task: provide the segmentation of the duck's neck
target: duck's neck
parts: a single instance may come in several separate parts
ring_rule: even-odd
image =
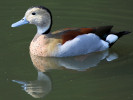
[[[37,27],[37,33],[43,35],[41,34],[46,34],[50,33],[50,32],[52,25],[52,19],[48,21],[47,24],[42,25],[38,26]]]
[[[48,34],[50,31],[49,27],[50,29],[50,26],[45,27],[47,26],[43,27],[44,26],[37,26],[37,33],[40,34]]]

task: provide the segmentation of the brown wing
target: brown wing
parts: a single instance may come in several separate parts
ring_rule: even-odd
[[[111,30],[113,26],[109,25],[111,26],[104,26],[89,28],[66,28],[62,30],[59,30],[51,33],[56,35],[54,36],[60,37],[61,41],[62,39],[62,44],[63,44],[67,41],[74,39],[76,36],[90,33],[93,33],[100,37],[101,39],[105,40],[107,35],[110,34]]]
[[[78,29],[72,29],[64,31],[61,37],[62,39],[62,44],[63,44],[67,41],[74,39],[76,36],[86,34],[91,33],[95,31],[95,29],[91,28],[80,28]]]

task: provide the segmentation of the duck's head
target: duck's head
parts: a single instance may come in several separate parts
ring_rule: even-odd
[[[42,34],[48,34],[50,31],[52,24],[52,16],[50,10],[42,6],[34,6],[36,7],[32,7],[27,10],[24,17],[19,21],[11,25],[11,27],[16,27],[26,24],[33,24],[37,26],[37,33]]]

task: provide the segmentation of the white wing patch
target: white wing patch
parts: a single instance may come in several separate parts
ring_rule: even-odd
[[[58,45],[57,49],[58,48],[55,56],[58,57],[74,56],[81,55],[93,52],[100,51],[107,49],[109,47],[107,42],[106,42],[102,40],[96,35],[92,33],[87,34],[81,35],[80,35],[75,38],[72,40],[70,40],[66,42],[62,45],[63,44],[58,44],[57,47]]]
[[[109,34],[106,38],[106,42],[107,41],[110,43],[114,43],[117,39],[118,41],[118,36],[113,34]]]

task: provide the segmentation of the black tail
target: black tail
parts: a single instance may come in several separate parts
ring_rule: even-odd
[[[110,30],[114,27],[111,25],[108,26],[94,27],[93,30],[94,28],[94,33],[99,36],[102,40],[106,41],[107,36],[111,34],[117,35],[118,37],[119,38],[123,36],[124,35],[131,33],[132,32],[127,31],[115,32]],[[109,47],[111,47],[117,40],[115,42],[111,42],[111,44],[109,41]],[[111,36],[110,38],[112,38]]]
[[[132,32],[126,31],[120,31],[122,32],[113,33],[116,35],[120,38],[121,37],[124,35],[131,33]]]
[[[132,32],[126,31],[122,31],[120,32],[110,32],[110,34],[113,34],[118,36],[118,38],[122,37],[122,36],[130,33]],[[114,43],[110,43],[109,46],[110,49],[116,41]]]

